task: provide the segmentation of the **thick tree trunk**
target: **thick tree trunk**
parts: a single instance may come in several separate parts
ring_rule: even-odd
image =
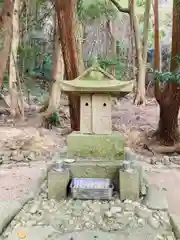
[[[158,137],[162,144],[165,145],[172,145],[176,143],[179,139],[178,122],[178,118],[180,99],[175,101],[174,100],[172,97],[166,104],[160,104],[160,118],[158,126]],[[168,112],[167,110],[168,108]]]
[[[76,22],[74,21],[75,17],[76,6],[77,4],[75,0],[55,0],[55,7],[57,15],[61,43],[65,68],[67,80],[72,80],[78,77],[80,71],[77,50],[78,49],[76,39],[76,31],[75,33],[76,26]],[[70,113],[71,122],[71,126],[72,130],[79,131],[80,127],[80,98],[76,96],[72,95],[69,95]]]
[[[0,87],[2,86],[3,82],[4,73],[5,73],[10,51],[12,34],[12,17],[14,2],[14,0],[4,0],[4,3],[3,8],[1,13],[0,24],[0,40],[1,38],[0,45]]]
[[[159,137],[161,142],[166,145],[170,145],[171,146],[175,144],[179,139],[178,120],[178,116],[180,104],[180,85],[177,83],[167,83],[162,92],[161,90],[158,83],[156,83],[155,92],[156,100],[158,101],[160,108],[159,124],[156,133],[157,133],[157,137]],[[180,54],[180,24],[179,20],[180,12],[180,5],[174,2],[173,9],[173,20],[172,41],[172,45],[171,68],[171,73],[179,67],[176,61],[175,62],[175,57]],[[158,64],[154,67],[158,68],[159,66],[159,60],[158,62],[156,58],[156,64]],[[157,5],[155,1],[155,5],[157,8]]]

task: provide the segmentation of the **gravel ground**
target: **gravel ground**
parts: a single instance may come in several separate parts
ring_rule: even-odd
[[[102,230],[107,232],[120,230],[126,234],[145,234],[153,236],[160,236],[157,239],[162,240],[167,238],[164,237],[172,235],[171,225],[170,224],[168,215],[166,211],[153,211],[142,205],[138,202],[133,202],[127,199],[123,204],[115,195],[112,201],[102,201],[88,200],[86,201],[69,199],[58,202],[54,200],[47,200],[47,188],[45,183],[43,189],[43,193],[34,201],[29,202],[14,219],[3,234],[3,239],[7,239],[12,230],[20,227],[29,228],[36,226],[52,226],[56,232],[50,239],[57,239],[57,232],[60,234],[76,231],[97,229]],[[154,239],[156,238],[146,238],[149,239]]]
[[[8,169],[2,168],[0,170],[0,200],[16,200],[21,198],[29,194],[30,191],[34,188],[36,183],[38,179],[41,175],[42,170],[45,169],[46,164],[37,164],[36,166],[30,167],[13,167],[12,169]]]

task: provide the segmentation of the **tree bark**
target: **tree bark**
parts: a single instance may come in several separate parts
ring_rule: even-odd
[[[77,49],[78,49],[77,45],[75,32],[76,26],[76,22],[74,21],[75,17],[76,6],[77,4],[75,0],[55,0],[55,7],[57,15],[59,29],[61,46],[62,46],[62,50],[65,67],[66,74],[67,80],[72,80],[78,77],[80,71],[79,66],[78,56]],[[79,97],[72,94],[70,95],[69,96],[70,114],[71,122],[71,126],[72,130],[79,131],[80,127],[80,99]]]
[[[137,86],[134,103],[137,105],[145,104],[145,78],[146,70],[147,58],[148,40],[149,20],[150,16],[151,0],[146,0],[145,6],[144,19],[143,41],[142,51],[141,53],[140,41],[140,37],[138,25],[137,18],[135,15],[135,13],[134,4],[131,4],[132,8],[132,10],[131,12],[134,24],[134,28],[135,38],[137,48],[136,48],[138,67],[137,82]]]
[[[76,40],[77,51],[78,61],[79,69],[79,73],[82,73],[85,69],[84,61],[83,56],[83,48],[82,46],[84,34],[84,28],[83,23],[79,20],[77,12],[77,7],[76,10],[74,14],[74,22],[76,29],[76,36],[75,34]]]
[[[154,13],[154,33],[155,39],[154,43],[155,47],[154,45],[155,50],[154,53],[155,51],[154,58],[154,71],[160,71],[160,45],[159,28],[159,17],[158,4],[158,0],[154,0],[154,7],[153,5]],[[155,88],[154,88],[156,100],[159,102],[160,95],[159,82],[155,82]]]
[[[60,99],[61,93],[60,84],[60,80],[63,80],[64,76],[64,62],[62,52],[61,44],[59,38],[59,30],[58,25],[56,19],[56,15],[54,18],[54,46],[53,73],[52,72],[53,78],[52,85],[50,91],[49,101],[43,108],[43,109],[45,112],[43,114],[43,123],[42,123],[45,127],[49,127],[49,126],[51,122],[51,118],[55,113],[57,117],[57,114],[58,109],[60,106]],[[57,120],[53,122],[56,126],[58,119],[55,119]]]
[[[111,19],[107,19],[106,25],[108,33],[108,37],[110,37],[110,51],[108,53],[108,57],[114,61],[116,57],[116,40],[114,36],[114,24],[112,20]],[[115,65],[111,65],[113,66],[110,66],[110,70],[111,76],[112,74],[115,78],[116,76],[116,70]]]
[[[158,128],[156,132],[157,137],[159,138],[161,142],[165,145],[171,146],[178,142],[179,138],[178,122],[178,118],[180,103],[180,85],[177,83],[170,82],[172,83],[167,83],[164,88],[161,92],[158,82],[156,85],[156,100],[158,101],[160,109],[160,112]],[[175,57],[180,54],[180,21],[179,23],[180,17],[180,5],[175,3],[175,1],[174,0],[173,7],[173,20],[172,41],[172,45],[171,68],[171,73],[179,67],[178,63],[175,61]]]
[[[10,104],[11,106],[10,107],[11,113],[13,117],[24,116],[23,96],[21,94],[19,90],[20,88],[19,83],[20,85],[20,81],[18,81],[18,77],[19,77],[17,73],[18,72],[17,65],[17,58],[20,34],[19,29],[19,16],[20,2],[19,0],[15,0],[14,3],[13,15],[12,20],[12,34],[11,49],[9,65],[9,86],[10,100],[11,98]]]
[[[51,112],[57,111],[60,105],[60,97],[61,93],[60,88],[60,80],[63,80],[64,76],[64,62],[62,54],[62,50],[61,45],[59,39],[59,29],[57,29],[55,39],[54,59],[53,64],[53,80],[49,102],[48,111],[53,111]]]
[[[57,113],[60,106],[61,94],[60,81],[64,79],[64,62],[62,53],[61,44],[59,38],[59,30],[58,25],[56,20],[56,16],[55,14],[54,21],[54,50],[53,69],[52,78],[53,78],[51,87],[50,91],[49,102],[46,102],[44,106],[40,111],[45,111],[42,115],[42,125],[47,128],[51,128],[53,124],[54,125],[57,125],[59,121],[58,113]],[[55,116],[56,114],[56,117],[54,121],[52,121],[52,117]]]
[[[157,132],[156,130],[157,137],[163,145],[167,145],[170,146],[174,144],[179,140],[178,119],[179,110],[180,104],[180,91],[179,84],[173,83],[169,83],[171,84],[167,84],[165,88],[161,94],[161,98],[159,104],[160,111],[158,127]]]
[[[154,43],[155,47],[154,45],[155,50],[154,53],[155,51],[154,60],[154,70],[156,71],[160,71],[160,44],[159,27],[159,17],[158,4],[158,0],[154,0],[154,39],[155,37]]]
[[[12,31],[12,16],[14,4],[14,0],[4,0],[4,3],[3,8],[1,13],[0,22],[0,63],[0,87],[2,87],[4,74],[6,70],[6,66],[8,61],[11,45]]]
[[[179,103],[178,101],[174,102],[172,100],[167,103],[169,104],[161,104],[160,107],[160,118],[158,126],[159,136],[158,136],[163,144],[166,145],[172,145],[176,143],[179,139],[178,124],[178,118],[177,118],[179,110]],[[167,110],[168,108],[168,112]]]

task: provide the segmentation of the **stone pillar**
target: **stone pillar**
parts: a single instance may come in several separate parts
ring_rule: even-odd
[[[139,199],[140,191],[140,184],[139,171],[136,170],[131,168],[127,168],[129,169],[120,169],[119,174],[119,184],[120,194],[120,198],[122,201],[128,199],[134,201],[135,201]]]
[[[57,171],[53,169],[48,173],[48,199],[54,198],[55,200],[59,201],[67,197],[67,189],[70,179],[70,174],[69,169],[65,169],[62,171]]]

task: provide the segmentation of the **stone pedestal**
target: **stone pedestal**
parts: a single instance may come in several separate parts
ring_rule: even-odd
[[[113,163],[113,160],[119,160],[124,158],[124,140],[122,136],[117,132],[113,132],[112,134],[107,135],[103,135],[83,134],[79,132],[74,132],[70,134],[69,134],[67,138],[68,152],[68,157],[84,157],[86,158],[91,157],[100,158],[104,160],[111,160]]]
[[[128,199],[134,201],[135,201],[139,199],[140,191],[140,180],[139,173],[137,170],[129,169],[127,170],[120,170],[119,173],[119,182],[120,194],[120,198],[122,201],[126,199]]]
[[[67,187],[70,180],[70,174],[69,169],[65,169],[64,171],[60,172],[56,171],[52,169],[48,174],[48,197],[49,199],[53,198],[57,200],[58,201],[67,197]]]

